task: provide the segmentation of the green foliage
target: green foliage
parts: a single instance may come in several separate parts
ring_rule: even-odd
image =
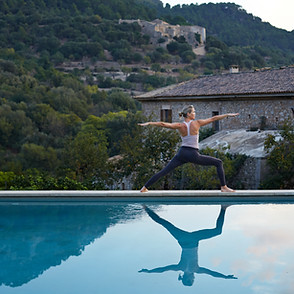
[[[180,54],[188,50],[191,50],[191,45],[187,44],[189,43],[183,42],[173,41],[167,45],[167,50],[172,54]]]
[[[207,36],[206,48],[207,52],[206,56],[201,59],[201,63],[209,70],[220,69],[228,69],[232,65],[238,65],[241,69],[244,68],[251,69],[252,67],[257,68],[263,67],[266,65],[264,57],[259,53],[260,51],[258,47],[254,46],[242,48],[238,47],[229,47],[223,42],[212,36]]]
[[[200,5],[195,4],[170,7],[168,5],[164,8],[159,10],[160,14],[165,21],[175,24],[178,24],[172,20],[177,17],[184,18],[189,25],[199,25],[206,28],[208,36],[206,46],[208,50],[212,47],[218,48],[223,52],[227,52],[225,58],[220,55],[215,56],[215,59],[231,59],[230,64],[239,64],[242,69],[246,68],[250,69],[256,67],[289,65],[293,64],[294,58],[293,47],[294,49],[293,32],[288,32],[284,30],[275,28],[268,23],[264,22],[259,18],[247,13],[241,6],[231,3],[209,3]],[[217,61],[213,61],[217,69],[222,67]],[[240,53],[242,51],[243,59],[239,58]],[[236,51],[236,47],[238,52],[236,57],[233,51]],[[228,68],[225,61],[224,68]],[[247,62],[243,58],[248,58]],[[212,42],[211,38],[216,39]],[[244,64],[239,63],[243,60]]]
[[[84,56],[89,57],[94,57],[98,56],[102,57],[103,55],[103,49],[101,45],[97,42],[90,42],[92,43],[84,42],[68,42],[66,43],[60,47],[60,52],[65,58],[69,58],[73,57],[74,60],[79,60],[83,58]],[[58,48],[58,46],[54,52],[55,54]]]
[[[157,73],[153,75],[148,75],[147,73],[143,72],[136,74],[131,74],[127,77],[127,81],[131,83],[141,83],[144,85],[144,89],[147,90],[150,86],[152,90],[154,88],[163,87],[172,84],[176,82],[176,79],[172,77],[166,77],[162,76]]]
[[[164,63],[169,61],[170,59],[171,61],[171,56],[168,51],[167,49],[161,47],[157,47],[153,52],[147,54],[149,55],[146,56],[150,57],[150,61],[154,63]]]
[[[167,15],[163,17],[165,21],[173,25],[189,25],[189,24],[186,19],[182,16],[177,15],[173,16],[171,15]]]
[[[70,1],[72,0],[54,1],[19,1],[3,0],[1,3],[1,13],[6,14],[15,13],[19,22],[24,22],[29,15],[31,18],[30,23],[34,23],[34,21],[40,20],[38,13],[42,12],[48,17],[41,20],[45,25],[53,21],[48,16],[55,16],[55,21],[64,16],[74,16],[77,22],[81,22],[82,18],[79,15],[88,15],[88,20],[100,24],[101,18],[112,19],[125,18],[125,19],[137,17],[139,15],[147,19],[156,17],[155,10],[146,6],[143,6],[136,1],[132,0],[121,1],[119,0],[102,1],[92,0],[79,0]]]
[[[97,86],[85,86],[74,76],[58,72],[50,66],[46,67],[38,65],[34,58],[26,60],[13,50],[8,49],[0,51],[1,56],[7,58],[0,62],[0,115],[0,161],[2,172],[13,172],[16,176],[15,182],[11,184],[8,179],[3,180],[8,188],[19,189],[32,188],[30,189],[62,188],[62,182],[73,180],[72,187],[87,187],[93,189],[104,188],[110,176],[107,167],[108,157],[120,153],[119,138],[128,132],[129,120],[129,115],[127,111],[136,113],[138,105],[128,94],[116,90],[105,92],[99,90]],[[97,128],[90,123],[88,119],[91,112],[97,112],[101,117],[101,126]],[[40,172],[42,176],[33,173],[28,176],[26,170],[33,167]],[[63,176],[65,170],[71,171],[65,180]],[[47,181],[48,176],[50,184],[55,179],[58,183],[54,182],[52,188]],[[106,114],[110,111],[120,112],[111,114]]]
[[[25,143],[24,145],[23,143],[20,153],[20,157],[24,169],[35,168],[41,170],[48,170],[52,171],[57,165],[58,167],[57,155],[56,150],[51,147],[46,148],[43,146],[37,145],[33,143]]]
[[[276,49],[281,53],[281,50],[293,57],[293,39],[290,32],[276,28],[265,22],[262,22],[260,18],[256,17],[251,14],[249,14],[240,6],[233,3],[219,3],[217,4],[209,3],[199,5],[195,4],[187,5],[183,5],[182,7],[176,6],[172,8],[168,7],[161,10],[161,14],[166,17],[176,15],[183,17],[188,23],[202,26],[206,28],[210,36],[216,36],[222,41],[231,46],[238,46],[245,47],[255,45],[265,48],[273,55]],[[284,59],[286,62],[287,58]]]
[[[19,175],[15,175],[10,181],[4,189],[15,190],[88,190],[87,186],[67,176],[61,177],[56,178],[48,175],[46,173],[42,173],[35,169],[29,170]]]
[[[289,122],[282,127],[284,128],[280,131],[281,139],[276,139],[273,135],[269,135],[265,141],[265,149],[268,155],[267,159],[267,163],[270,169],[270,173],[267,179],[262,183],[261,187],[267,189],[294,189],[294,129],[293,125]]]
[[[95,177],[99,182],[103,181],[106,162],[108,157],[107,152],[107,141],[106,137],[105,132],[101,130],[97,130],[93,125],[84,125],[73,141],[71,141],[66,149],[66,160],[67,164],[71,169],[75,171],[77,178],[81,181]]]
[[[100,91],[99,92],[92,95],[92,97],[94,104],[92,109],[92,113],[98,116],[100,116],[109,112],[118,112],[126,110],[130,112],[134,112],[138,109],[140,105],[133,99],[127,94],[119,90],[114,89],[108,92]]]
[[[39,62],[42,67],[50,67],[50,63],[59,64],[66,60],[80,60],[85,57],[104,60],[104,49],[110,50],[115,60],[127,62],[137,62],[142,59],[141,55],[132,51],[132,46],[140,46],[149,43],[149,38],[141,33],[141,28],[137,23],[129,24],[126,23],[118,24],[118,19],[134,19],[138,18],[149,19],[157,18],[155,9],[139,4],[134,0],[118,1],[120,0],[112,0],[105,3],[96,0],[82,1],[55,1],[51,2],[35,1],[18,3],[8,0],[2,0],[2,7],[6,8],[0,11],[1,26],[0,33],[0,44],[2,48],[14,48],[17,52],[31,56],[35,54],[40,54],[40,58]],[[9,67],[9,63],[3,64],[0,66]]]
[[[0,171],[0,190],[6,190],[11,186],[12,182],[14,179],[16,175],[12,172],[6,172]]]
[[[216,131],[212,128],[207,127],[205,128],[200,129],[199,136],[199,142],[209,137],[210,136],[212,136],[215,132]]]
[[[140,113],[129,113],[126,111],[122,111],[117,113],[111,112],[105,114],[100,117],[93,116],[93,115],[89,116],[87,120],[83,123],[83,129],[94,128],[97,130],[104,131],[107,139],[108,153],[109,157],[120,154],[120,141],[125,135],[130,134],[138,118],[141,117]]]
[[[172,8],[167,5],[164,9],[160,1],[152,1],[128,0],[124,1],[112,0],[105,2],[96,0],[51,2],[45,1],[29,1],[30,5],[22,2],[17,5],[15,1],[3,0],[3,8],[0,12],[1,25],[0,34],[0,46],[6,50],[13,50],[28,59],[39,56],[37,63],[41,68],[37,69],[37,77],[45,82],[49,78],[57,88],[64,84],[61,77],[53,70],[51,66],[62,66],[63,62],[91,59],[92,61],[105,60],[104,52],[110,52],[114,60],[123,63],[138,63],[144,59],[145,63],[155,63],[180,62],[190,64],[196,60],[191,47],[183,37],[175,38],[175,41],[168,44],[167,49],[157,48],[152,52],[144,51],[150,40],[150,36],[143,35],[140,26],[136,23],[126,23],[118,24],[118,19],[139,19],[152,20],[160,16],[171,24],[190,25],[194,24],[206,27],[208,34],[206,45],[208,53],[201,63],[202,69],[190,67],[190,73],[212,73],[224,69],[228,69],[230,65],[237,64],[244,69],[250,69],[258,67],[294,64],[293,45],[290,33],[276,29],[247,13],[237,5],[230,3],[176,6]],[[126,89],[137,89],[131,82],[124,82],[105,77],[99,79],[98,87],[105,88],[118,87]],[[10,61],[4,60],[0,65],[7,72],[16,73],[17,68]],[[170,84],[163,81],[159,83],[142,83],[142,89],[148,90]],[[93,76],[87,76],[87,83],[93,84]],[[199,42],[199,34],[194,35]],[[174,79],[172,83],[183,81]],[[18,99],[24,99],[19,94]],[[141,50],[140,54],[137,49]]]
[[[181,38],[175,38],[175,41],[170,42],[167,46],[167,49],[170,54],[175,55],[179,55],[184,63],[191,63],[196,57],[195,53],[192,50],[192,46],[188,44],[184,38],[183,37]]]
[[[31,135],[33,127],[32,122],[26,115],[24,110],[18,109],[14,110],[11,106],[3,103],[0,107],[0,143],[3,147],[7,147],[12,146],[13,148],[17,148],[20,141],[23,138]]]

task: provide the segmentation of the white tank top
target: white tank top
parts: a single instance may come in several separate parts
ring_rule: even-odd
[[[194,135],[190,135],[190,125],[192,121],[192,120],[187,123],[188,122],[183,122],[186,124],[187,128],[187,136],[181,136],[182,142],[182,146],[185,147],[189,147],[199,149],[199,134]]]

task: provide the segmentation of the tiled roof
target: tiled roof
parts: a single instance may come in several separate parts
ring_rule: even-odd
[[[186,82],[159,89],[146,93],[136,97],[139,100],[175,97],[175,98],[186,97],[204,97],[213,96],[218,97],[226,95],[242,95],[265,94],[275,94],[294,93],[294,67],[285,67],[287,68],[277,69],[263,70],[252,72],[245,72],[230,74],[225,74],[209,76],[202,76]]]

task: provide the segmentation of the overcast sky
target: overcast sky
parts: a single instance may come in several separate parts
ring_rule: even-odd
[[[294,16],[293,18],[294,10],[294,0],[235,0],[227,1],[225,0],[221,1],[213,0],[209,1],[201,0],[160,0],[164,5],[168,3],[172,6],[179,4],[199,4],[212,2],[213,3],[228,2],[232,2],[237,4],[243,7],[247,12],[252,14],[260,18],[264,21],[269,23],[278,28],[281,28],[290,31],[294,30]]]

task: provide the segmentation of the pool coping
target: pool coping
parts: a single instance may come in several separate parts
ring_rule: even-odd
[[[290,203],[294,202],[294,190],[239,190],[234,193],[229,193],[221,192],[218,190],[152,190],[143,194],[137,190],[57,190],[11,191],[6,190],[4,191],[0,191],[0,203],[22,203],[35,202],[39,203],[44,202],[56,203],[67,202],[144,202],[177,202],[186,203],[201,202],[205,203],[210,202],[250,203],[253,202]]]

